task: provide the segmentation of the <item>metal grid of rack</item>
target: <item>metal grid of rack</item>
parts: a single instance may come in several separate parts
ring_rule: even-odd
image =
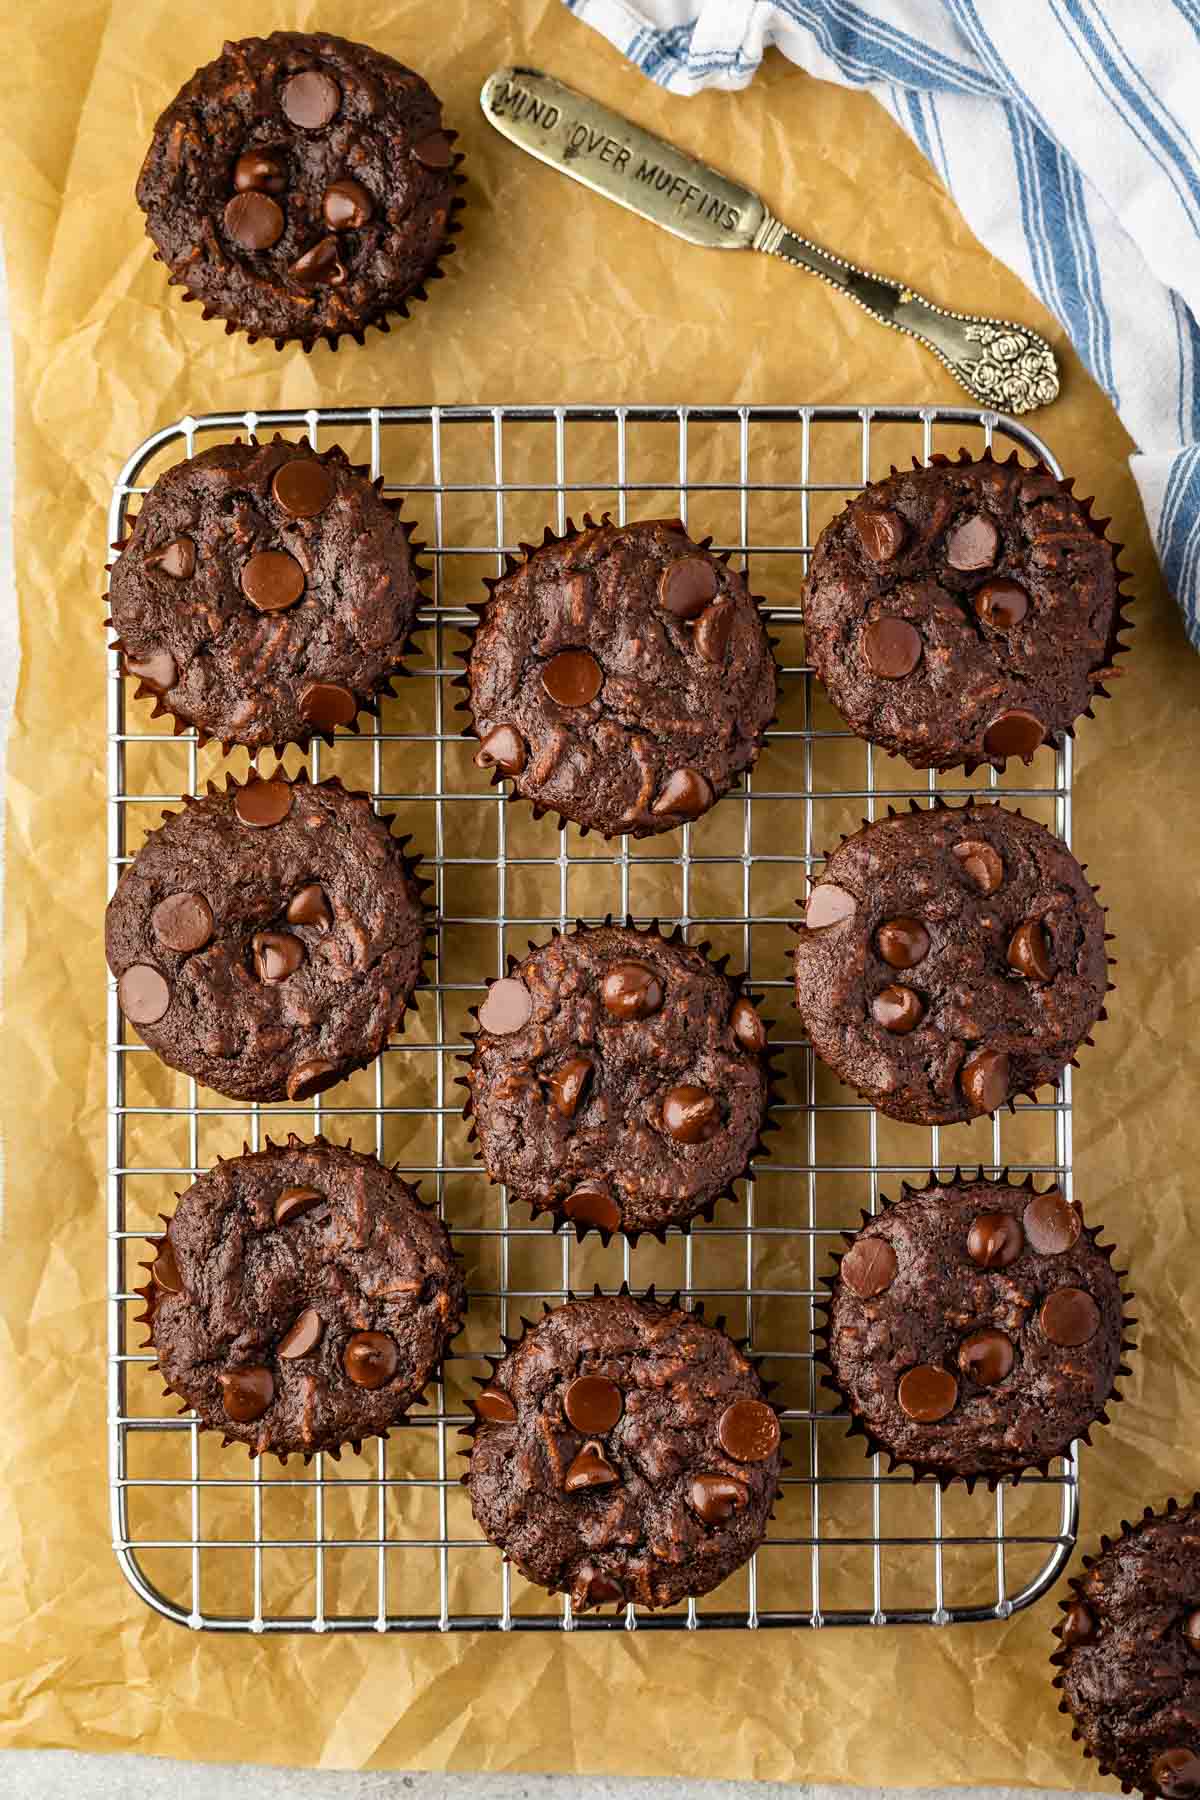
[[[415,514],[434,574],[423,653],[371,732],[312,747],[308,771],[367,788],[412,832],[435,884],[437,965],[405,1035],[367,1071],[306,1106],[235,1105],[164,1069],[123,1024],[112,982],[108,991],[108,1423],[114,1552],[133,1587],[159,1612],[192,1628],[230,1631],[454,1629],[698,1629],[1000,1620],[1046,1592],[1074,1544],[1079,1499],[1073,1451],[1043,1476],[974,1496],[889,1474],[847,1437],[813,1360],[814,1311],[830,1252],[885,1192],[961,1162],[1071,1180],[1071,1071],[1053,1098],[976,1125],[927,1131],[883,1120],[817,1064],[791,1007],[787,947],[796,901],[836,835],[886,805],[994,788],[1070,840],[1071,743],[1012,778],[919,775],[854,738],[826,705],[803,660],[800,601],[807,554],[827,516],[891,462],[985,444],[1056,462],[1028,428],[974,408],[551,406],[361,407],[188,417],[153,434],[131,454],[113,489],[108,537],[123,539],[130,509],[163,467],[225,438],[285,431],[323,448],[340,441]],[[661,1615],[581,1616],[517,1578],[473,1527],[455,1456],[474,1376],[520,1318],[596,1282],[609,1291],[622,1283],[675,1290],[746,1335],[780,1388],[790,1460],[767,1542],[747,1568],[712,1595]],[[689,1234],[606,1249],[520,1215],[471,1157],[455,1083],[467,1008],[529,938],[605,913],[660,918],[731,952],[764,1000],[786,1075],[777,1135],[739,1202]],[[469,1266],[471,1314],[437,1389],[393,1434],[337,1461],[253,1462],[165,1407],[133,1321],[146,1236],[180,1191],[218,1157],[291,1130],[367,1145],[434,1196]],[[676,512],[746,569],[779,642],[781,709],[757,769],[705,819],[663,838],[603,843],[510,806],[471,766],[451,685],[481,576],[501,570],[504,551],[589,509],[625,518]],[[108,669],[108,845],[111,889],[162,807],[228,765],[191,735],[176,738],[129,697],[112,652]]]

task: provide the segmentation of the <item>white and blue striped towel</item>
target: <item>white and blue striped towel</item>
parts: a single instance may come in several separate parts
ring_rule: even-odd
[[[941,174],[977,236],[1020,275],[1058,317],[1088,368],[1115,404],[1138,450],[1131,460],[1169,587],[1179,601],[1192,643],[1200,649],[1200,34],[1200,0],[565,0],[575,14],[600,30],[651,78],[679,94],[710,86],[737,88],[750,82],[767,47],[774,46],[816,77],[873,91]]]

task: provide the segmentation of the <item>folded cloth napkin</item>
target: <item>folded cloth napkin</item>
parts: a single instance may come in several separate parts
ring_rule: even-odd
[[[648,75],[677,94],[747,85],[770,45],[819,78],[871,90],[933,163],[978,237],[1019,274],[1060,320],[1087,367],[1112,400],[1138,449],[1131,461],[1168,585],[1179,602],[1192,643],[1200,650],[1200,77],[1200,0],[590,0],[564,0],[576,15],[600,30]]]

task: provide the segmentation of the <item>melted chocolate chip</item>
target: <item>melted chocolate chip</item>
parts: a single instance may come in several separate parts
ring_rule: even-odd
[[[299,1360],[311,1355],[320,1343],[324,1330],[324,1322],[316,1309],[311,1307],[301,1311],[277,1346],[276,1353],[279,1358],[286,1360]]]
[[[958,1355],[959,1366],[963,1374],[970,1377],[980,1386],[993,1386],[1004,1380],[1011,1371],[1015,1360],[1014,1348],[1010,1338],[999,1329],[987,1328],[971,1334],[960,1345]]]
[[[606,973],[601,984],[601,996],[606,1012],[615,1019],[625,1022],[649,1017],[661,1009],[664,997],[662,984],[655,970],[644,963],[630,960],[614,964]]]
[[[567,1470],[564,1479],[564,1488],[569,1494],[613,1485],[619,1481],[619,1475],[606,1458],[600,1445],[593,1440],[584,1445]]]
[[[1096,1627],[1094,1617],[1081,1600],[1074,1600],[1067,1607],[1061,1624],[1060,1639],[1064,1646],[1069,1647],[1092,1642],[1096,1635]]]
[[[307,684],[300,695],[300,710],[304,720],[322,732],[332,732],[337,726],[347,726],[353,722],[358,710],[358,703],[353,693],[341,684],[315,681]]]
[[[165,1015],[171,1003],[171,990],[166,980],[158,970],[149,965],[133,964],[123,972],[117,984],[118,1000],[125,1017],[134,1025],[146,1025],[155,1023]]]
[[[981,1268],[1004,1268],[1016,1261],[1024,1247],[1024,1235],[1020,1222],[1010,1214],[1001,1211],[977,1215],[970,1228],[967,1240],[967,1254]]]
[[[905,1414],[915,1422],[925,1424],[934,1423],[947,1416],[954,1408],[958,1395],[958,1383],[949,1371],[931,1364],[923,1364],[909,1369],[900,1380],[897,1390],[898,1401]]]
[[[332,924],[332,914],[324,892],[319,883],[313,882],[299,889],[289,903],[286,914],[289,923],[299,925],[310,925],[325,931]]]
[[[584,1181],[563,1201],[563,1212],[567,1218],[581,1225],[593,1225],[603,1233],[613,1234],[620,1226],[620,1210],[615,1200],[605,1187],[594,1181]]]
[[[664,1127],[668,1134],[678,1142],[689,1145],[705,1141],[715,1135],[721,1124],[720,1109],[717,1098],[699,1086],[683,1084],[672,1088],[664,1097],[662,1114]]]
[[[876,935],[876,947],[881,958],[893,968],[907,969],[918,965],[928,955],[931,940],[928,932],[919,920],[905,915],[882,923]]]
[[[398,1366],[399,1356],[395,1341],[385,1333],[367,1330],[355,1333],[348,1341],[343,1356],[343,1365],[350,1380],[356,1385],[370,1389],[377,1389],[392,1379]]]
[[[999,544],[999,531],[993,520],[982,514],[976,514],[965,520],[951,531],[947,539],[946,548],[947,560],[951,567],[961,572],[974,572],[991,567],[995,560]]]
[[[274,1396],[274,1378],[269,1368],[257,1365],[218,1373],[218,1378],[222,1391],[222,1403],[228,1418],[242,1424],[254,1422],[266,1412]]]
[[[1008,946],[1007,961],[1010,967],[1029,980],[1043,984],[1051,981],[1054,971],[1044,927],[1036,920],[1026,920],[1014,932]]]
[[[288,1099],[295,1102],[306,1100],[338,1083],[344,1077],[342,1065],[319,1059],[311,1059],[299,1065],[289,1073],[287,1084]]]
[[[371,220],[375,207],[371,195],[358,181],[347,178],[335,181],[325,190],[322,206],[325,221],[333,231],[360,229]]]
[[[242,248],[253,251],[265,250],[275,244],[283,234],[285,223],[282,209],[269,195],[255,190],[248,190],[234,194],[224,208],[224,224],[227,235]]]
[[[886,614],[870,624],[864,629],[862,641],[864,660],[875,675],[888,680],[900,679],[912,672],[920,661],[923,647],[920,634],[908,620]]]
[[[717,1428],[718,1440],[722,1449],[735,1461],[749,1463],[765,1460],[773,1454],[780,1442],[780,1425],[774,1410],[764,1402],[751,1399],[739,1399],[728,1405],[721,1414]]]
[[[136,656],[126,653],[124,657],[125,672],[159,695],[165,694],[176,683],[178,676],[177,666],[171,654],[163,649]]]
[[[996,893],[1002,884],[1004,876],[1004,865],[999,853],[989,844],[982,840],[963,839],[952,847],[952,854],[961,862],[964,872],[984,894]]]
[[[270,194],[280,194],[287,188],[287,167],[282,153],[269,149],[254,148],[245,152],[237,159],[234,170],[234,186],[240,192],[255,190]]]
[[[1028,597],[1024,589],[1011,580],[999,580],[985,584],[974,596],[973,605],[976,615],[986,624],[1001,632],[1007,632],[1023,619],[1028,609]]]
[[[286,116],[293,125],[305,130],[317,130],[330,123],[337,114],[342,100],[341,91],[336,81],[324,71],[313,69],[296,74],[285,83],[280,96],[280,103]]]
[[[194,572],[196,564],[196,553],[194,541],[186,536],[179,536],[145,554],[144,561],[146,567],[161,573],[174,580],[189,579]]]
[[[237,790],[233,806],[240,822],[250,827],[265,828],[279,824],[290,813],[293,797],[293,789],[290,783],[280,780],[256,780]]]
[[[652,812],[657,816],[676,815],[686,820],[696,819],[710,808],[714,800],[713,789],[704,775],[695,769],[683,768],[671,773],[652,806]]]
[[[271,484],[272,495],[279,506],[290,518],[307,518],[316,516],[329,505],[335,490],[335,480],[327,466],[319,461],[305,458],[283,463],[276,471]]]
[[[1022,709],[1012,709],[997,716],[988,727],[984,735],[984,747],[989,755],[1006,758],[1016,756],[1028,763],[1045,738],[1045,726],[1035,715]]]
[[[823,882],[812,889],[807,900],[805,915],[806,928],[817,929],[841,923],[853,917],[858,904],[853,896],[832,882]]]
[[[719,667],[724,665],[736,615],[736,609],[733,600],[722,599],[707,607],[697,621],[693,640],[698,653],[708,662]]]
[[[571,1058],[545,1079],[551,1102],[559,1115],[565,1118],[574,1117],[593,1071],[593,1064],[590,1058],[584,1057]]]
[[[295,604],[304,593],[306,585],[304,571],[294,557],[283,551],[262,551],[249,558],[241,572],[240,585],[246,597],[258,610],[268,612],[284,610]]]
[[[167,896],[155,906],[151,915],[152,928],[157,939],[169,949],[184,954],[200,949],[211,940],[214,928],[214,918],[207,900],[202,894],[194,892],[180,892]]]
[[[475,1397],[474,1406],[477,1417],[487,1422],[508,1424],[516,1422],[517,1410],[512,1399],[504,1390],[494,1383],[489,1383],[482,1388],[479,1394]]]
[[[751,1054],[760,1054],[766,1049],[768,1040],[766,1026],[754,1005],[743,995],[735,1001],[731,1010],[730,1021],[734,1037],[741,1048]]]
[[[858,508],[851,514],[860,541],[867,556],[876,563],[890,562],[898,553],[905,539],[906,527],[902,516],[890,509],[872,509]]]
[[[434,130],[411,145],[411,155],[423,166],[432,170],[441,170],[450,167],[452,160],[451,142],[443,130]]]
[[[479,768],[497,767],[504,775],[515,777],[525,768],[527,755],[525,743],[519,732],[512,725],[502,724],[493,728],[483,739],[474,760]]]
[[[269,931],[256,933],[251,941],[258,979],[265,984],[279,984],[297,972],[304,960],[304,947],[293,934]]]
[[[1047,1297],[1040,1311],[1039,1318],[1044,1335],[1053,1343],[1061,1347],[1078,1347],[1090,1341],[1098,1331],[1101,1321],[1100,1311],[1091,1295],[1081,1288],[1069,1286],[1056,1289]]]
[[[745,1484],[731,1477],[717,1474],[704,1474],[693,1479],[689,1492],[690,1506],[705,1523],[716,1524],[725,1522],[737,1511],[744,1509],[748,1502],[749,1491]]]
[[[924,1003],[913,990],[898,984],[891,984],[880,991],[873,999],[871,1009],[874,1020],[888,1031],[897,1035],[905,1035],[910,1032],[920,1023],[925,1011]]]
[[[588,705],[595,699],[603,683],[603,673],[598,662],[589,652],[581,650],[565,650],[557,653],[545,666],[542,672],[543,684],[547,693],[557,704],[566,708],[576,708]]]
[[[520,979],[505,976],[491,985],[479,1010],[478,1019],[481,1028],[494,1035],[507,1035],[521,1029],[532,1015],[532,998]]]
[[[717,573],[710,561],[702,556],[688,556],[673,561],[663,570],[659,584],[659,600],[664,609],[680,620],[699,618],[716,594],[718,589]]]
[[[576,1377],[566,1388],[563,1398],[564,1411],[570,1423],[586,1437],[600,1437],[612,1429],[620,1418],[623,1410],[623,1395],[615,1382],[598,1374]]]
[[[316,1207],[324,1203],[325,1196],[314,1188],[301,1185],[292,1185],[282,1189],[274,1204],[273,1215],[275,1226],[281,1227],[292,1223]]]
[[[1007,1053],[983,1046],[970,1054],[963,1063],[960,1075],[960,1083],[965,1097],[978,1114],[992,1114],[1009,1098],[1010,1065]]]
[[[1036,1195],[1025,1208],[1023,1222],[1025,1235],[1033,1249],[1042,1255],[1059,1255],[1070,1249],[1078,1239],[1082,1230],[1082,1221],[1078,1211],[1057,1189],[1044,1194]]]
[[[851,1247],[841,1261],[839,1275],[844,1284],[859,1298],[868,1299],[883,1293],[891,1285],[898,1271],[898,1260],[894,1248],[885,1238],[868,1236],[859,1238]]]
[[[181,1294],[184,1290],[173,1246],[168,1238],[164,1238],[150,1269],[152,1279],[156,1287],[164,1293]]]
[[[341,261],[336,236],[330,235],[321,239],[298,257],[289,265],[288,274],[302,286],[328,285],[339,286],[346,280],[347,272]]]

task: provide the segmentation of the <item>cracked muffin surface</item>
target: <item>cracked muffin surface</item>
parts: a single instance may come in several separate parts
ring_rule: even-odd
[[[478,1396],[467,1480],[473,1513],[483,1532],[529,1580],[570,1597],[576,1610],[626,1603],[659,1608],[708,1592],[744,1563],[762,1542],[777,1489],[781,1460],[779,1422],[752,1362],[722,1330],[675,1306],[623,1294],[574,1300],[550,1312],[506,1355]]]

